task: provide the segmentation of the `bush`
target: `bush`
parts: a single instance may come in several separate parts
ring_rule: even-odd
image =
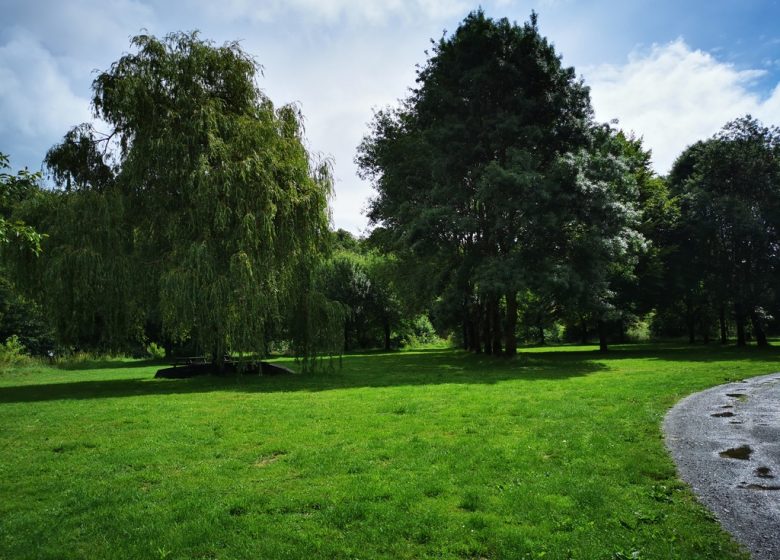
[[[652,339],[652,334],[651,329],[654,322],[655,314],[651,313],[643,319],[638,320],[629,326],[626,331],[626,338],[631,342],[646,342]]]
[[[55,344],[53,332],[45,314],[39,306],[20,295],[6,278],[0,276],[0,340],[7,340],[15,335],[25,349],[26,353],[33,356],[48,356],[53,351]]]
[[[154,342],[151,342],[146,348],[147,354],[154,359],[160,360],[166,357],[166,353],[165,349]]]
[[[420,315],[410,321],[404,321],[400,329],[400,345],[403,347],[412,347],[431,344],[435,342],[439,341],[436,331],[427,315]]]
[[[16,365],[28,361],[29,357],[26,352],[26,349],[17,335],[13,335],[8,337],[4,344],[0,344],[0,366]]]

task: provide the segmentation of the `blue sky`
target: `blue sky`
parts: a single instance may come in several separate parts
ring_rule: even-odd
[[[43,154],[72,126],[90,118],[89,95],[94,72],[105,69],[129,48],[129,38],[144,29],[159,36],[171,31],[199,29],[204,37],[219,42],[237,39],[265,68],[259,84],[275,103],[298,102],[304,112],[310,149],[333,158],[337,190],[333,205],[333,224],[359,233],[367,227],[362,212],[372,188],[355,176],[354,153],[375,108],[393,104],[414,83],[415,64],[423,62],[430,38],[439,38],[444,30],[454,30],[461,19],[480,4],[457,0],[199,0],[171,2],[160,0],[4,0],[0,25],[0,151],[9,154],[14,165],[39,169]],[[780,124],[780,4],[770,0],[656,1],[494,0],[480,3],[489,16],[525,21],[532,9],[538,12],[541,31],[553,42],[567,65],[573,65],[589,86],[598,120],[618,119],[621,127],[638,134],[653,151],[655,169],[664,174],[680,151],[694,141],[710,136],[729,120],[749,112],[769,124]]]

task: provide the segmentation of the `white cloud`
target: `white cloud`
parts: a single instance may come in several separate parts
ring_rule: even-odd
[[[659,172],[666,173],[682,150],[698,140],[709,138],[731,119],[750,113],[769,124],[780,124],[780,84],[769,98],[762,99],[750,89],[754,81],[764,73],[759,70],[739,70],[729,64],[719,61],[709,54],[698,50],[692,50],[683,40],[679,39],[666,45],[655,45],[648,52],[631,54],[626,65],[602,65],[585,71],[586,82],[591,86],[591,94],[596,116],[601,121],[619,118],[621,128],[633,131],[644,138],[645,147],[652,149],[655,169]]]
[[[7,15],[9,22],[13,22],[11,35],[18,35],[20,31],[35,37],[42,46],[57,59],[63,70],[68,70],[70,78],[80,78],[96,69],[102,69],[128,48],[130,37],[139,33],[140,29],[150,27],[154,21],[154,9],[136,0],[114,0],[99,2],[92,0],[69,0],[65,2],[12,2]]]
[[[0,147],[2,151],[11,153],[13,163],[23,162],[33,167],[42,159],[44,148],[40,145],[43,138],[51,144],[53,139],[59,139],[71,126],[90,119],[89,101],[73,92],[57,60],[34,38],[23,32],[17,32],[9,41],[0,46],[0,139],[13,139],[14,145]]]
[[[229,0],[183,0],[174,4],[165,0],[74,0],[67,2],[11,0],[5,25],[0,24],[0,151],[11,153],[12,163],[36,166],[47,150],[68,128],[89,118],[89,91],[94,69],[104,69],[129,49],[128,38],[144,28],[157,35],[176,30],[201,29],[203,37],[219,42],[236,39],[265,66],[265,76],[258,82],[275,103],[301,102],[311,149],[334,157],[337,195],[333,208],[335,225],[356,231],[365,227],[366,219],[361,213],[372,190],[369,185],[355,176],[354,151],[367,127],[372,108],[392,104],[414,84],[414,64],[424,61],[429,37],[439,38],[443,28],[451,28],[476,4],[465,0]],[[657,169],[664,173],[685,146],[714,133],[729,120],[749,112],[767,123],[780,124],[780,85],[767,100],[754,93],[758,71],[741,71],[679,40],[634,54],[623,63],[590,67],[585,73],[599,120],[619,119],[622,127],[644,137],[647,146],[653,150]],[[636,36],[610,35],[610,40],[594,37],[599,12],[579,7],[570,0],[486,0],[483,4],[491,15],[526,18],[532,7],[542,8],[543,31],[563,47],[567,64],[581,65],[609,59],[635,44]],[[755,66],[774,73],[770,59],[755,62]]]
[[[367,123],[372,119],[372,108],[396,104],[397,99],[406,96],[415,79],[415,64],[424,60],[424,50],[429,46],[428,37],[434,32],[382,34],[366,28],[346,35],[337,35],[302,45],[296,50],[272,48],[254,38],[248,39],[244,45],[250,52],[260,53],[266,76],[259,80],[260,86],[276,104],[292,101],[299,101],[305,118],[306,134],[311,150],[332,157],[334,162],[335,196],[332,206],[334,225],[357,232],[366,228],[366,218],[362,212],[372,192],[369,184],[357,178],[357,169],[353,162],[357,146],[368,129]]]
[[[381,24],[394,17],[403,17],[409,20],[414,20],[421,17],[428,19],[440,19],[463,14],[468,10],[470,4],[464,0],[363,0],[357,3],[353,0],[264,0],[256,3],[251,0],[225,0],[219,3],[215,3],[209,0],[201,0],[198,7],[220,20],[237,20],[247,18],[256,22],[277,21],[285,15],[297,18],[301,17],[317,23],[336,23],[344,21],[359,23]]]

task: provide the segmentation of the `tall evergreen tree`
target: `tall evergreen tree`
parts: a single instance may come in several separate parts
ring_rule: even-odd
[[[563,67],[552,45],[539,32],[535,13],[524,26],[487,18],[481,10],[471,13],[452,35],[435,44],[432,55],[418,73],[417,86],[399,108],[377,112],[371,130],[359,148],[358,160],[363,176],[372,179],[379,195],[371,202],[369,218],[387,229],[392,243],[415,252],[419,257],[447,263],[439,291],[461,300],[464,345],[476,351],[516,353],[517,293],[552,283],[572,285],[571,274],[585,275],[586,270],[561,265],[575,243],[579,250],[599,251],[605,246],[590,234],[608,235],[611,244],[630,218],[631,206],[616,203],[625,193],[615,193],[613,180],[623,181],[624,168],[612,164],[611,133],[593,125],[588,91],[571,68]],[[581,281],[580,286],[597,289],[604,284]]]

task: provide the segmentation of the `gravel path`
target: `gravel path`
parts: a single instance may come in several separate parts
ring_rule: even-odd
[[[693,490],[730,533],[751,552],[753,560],[780,560],[780,372],[740,382],[720,386],[686,397],[668,412],[663,424],[667,445],[677,465],[680,477],[692,486]]]

